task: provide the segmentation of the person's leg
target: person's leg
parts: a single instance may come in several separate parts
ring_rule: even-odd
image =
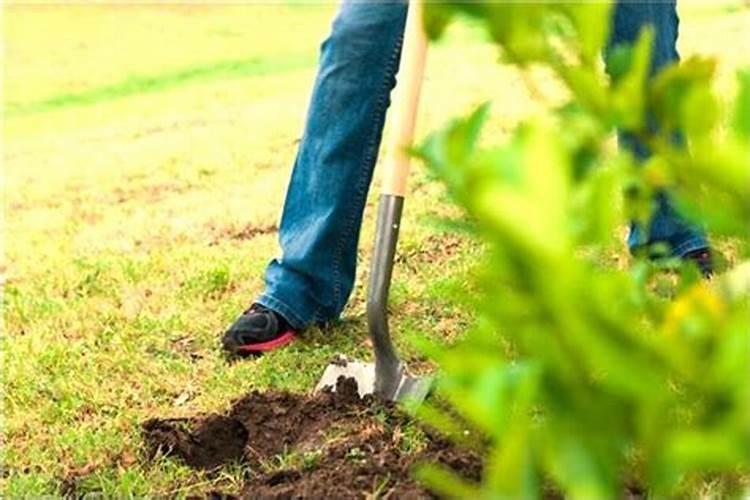
[[[679,60],[676,46],[679,22],[675,0],[655,0],[641,1],[619,0],[614,8],[613,30],[610,47],[635,42],[642,28],[648,25],[653,27],[655,34],[651,65],[651,75],[655,74],[666,65]],[[664,192],[656,196],[654,212],[647,229],[632,223],[628,243],[631,251],[638,251],[658,243],[665,244],[673,256],[682,257],[708,248],[708,243],[702,230],[682,219],[671,205],[668,197]],[[629,149],[641,161],[649,156],[648,148],[629,134],[619,134],[620,145]]]
[[[266,271],[266,289],[256,302],[284,316],[293,328],[302,329],[313,322],[332,320],[339,316],[353,288],[359,234],[363,211],[380,143],[386,113],[398,66],[407,8],[404,2],[371,2],[345,1],[335,19],[331,34],[321,47],[321,57],[306,124],[288,188],[280,226],[281,256],[270,263]]]

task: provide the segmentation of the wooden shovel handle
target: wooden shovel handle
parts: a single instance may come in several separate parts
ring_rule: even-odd
[[[404,40],[392,109],[393,115],[391,127],[387,142],[387,154],[384,160],[384,172],[382,193],[404,197],[405,193],[410,162],[410,157],[405,151],[413,143],[416,118],[423,78],[426,57],[427,43],[422,21],[422,0],[410,0],[408,9]]]

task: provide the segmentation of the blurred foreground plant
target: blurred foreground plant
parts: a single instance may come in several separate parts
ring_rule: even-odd
[[[507,60],[521,67],[536,63],[552,70],[570,93],[565,103],[547,115],[521,123],[507,143],[492,147],[477,144],[488,109],[484,107],[431,136],[418,152],[445,183],[452,198],[464,208],[477,235],[486,243],[487,255],[481,269],[480,326],[465,339],[450,348],[424,345],[441,366],[440,391],[462,418],[431,405],[421,407],[425,421],[486,454],[483,484],[471,484],[436,465],[424,465],[419,474],[440,493],[459,497],[536,498],[550,482],[570,498],[620,498],[626,482],[635,481],[657,495],[674,494],[691,481],[717,475],[747,474],[750,461],[750,351],[748,341],[748,302],[745,293],[722,285],[722,278],[706,283],[694,267],[675,263],[670,268],[676,283],[667,298],[653,289],[653,278],[666,270],[639,258],[625,271],[607,264],[618,230],[631,219],[646,221],[655,193],[667,189],[684,215],[701,217],[711,234],[739,238],[739,257],[747,258],[747,222],[750,218],[750,71],[739,74],[739,90],[729,120],[710,89],[715,62],[695,57],[668,68],[647,85],[652,33],[645,29],[635,46],[615,48],[609,59],[610,79],[597,62],[608,38],[610,7],[607,3],[429,3],[425,23],[434,38],[456,14],[468,14],[482,20]],[[615,151],[606,144],[617,127],[641,139],[654,153],[641,167],[627,151]],[[476,432],[466,435],[464,421]],[[678,130],[685,141],[673,140]]]

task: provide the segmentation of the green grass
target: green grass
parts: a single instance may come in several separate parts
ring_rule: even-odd
[[[232,78],[242,78],[287,72],[309,67],[316,61],[309,53],[287,55],[283,58],[270,58],[254,57],[249,59],[229,61],[221,61],[210,64],[190,67],[163,74],[130,76],[122,81],[76,93],[66,93],[58,94],[35,101],[25,102],[9,102],[6,107],[6,117],[9,118],[59,109],[64,107],[89,105],[104,101],[150,92],[164,91],[173,87],[191,83]]]
[[[6,211],[5,265],[3,360],[3,474],[0,484],[6,497],[58,495],[66,478],[81,492],[99,492],[106,496],[185,496],[217,489],[238,492],[244,472],[236,463],[208,476],[162,458],[146,460],[138,424],[152,416],[175,417],[222,410],[250,389],[311,390],[329,359],[336,353],[370,357],[363,312],[369,257],[373,239],[375,188],[369,201],[361,241],[361,256],[357,284],[343,321],[324,330],[312,329],[301,342],[253,361],[228,363],[218,349],[220,333],[262,288],[262,270],[277,250],[275,233],[261,230],[276,225],[306,108],[317,48],[329,25],[332,6],[295,7],[113,7],[9,8],[5,14],[7,41],[4,136]],[[442,190],[417,165],[408,199],[392,293],[392,322],[396,338],[408,361],[422,371],[430,367],[405,339],[422,335],[452,341],[472,324],[472,315],[448,297],[455,289],[467,294],[466,278],[481,252],[476,244],[430,221],[456,212],[443,201]],[[496,55],[475,32],[458,30],[454,40],[432,50],[419,125],[419,137],[480,102],[496,99],[496,115],[489,132],[501,138],[518,119],[543,108],[531,100],[518,74],[495,63]],[[418,449],[422,438],[416,430],[403,437],[403,449]],[[711,28],[687,17],[682,24],[685,32]],[[542,79],[538,86],[554,96],[555,83]],[[734,23],[736,13],[706,21]],[[293,459],[312,464],[314,456]]]
[[[226,409],[233,399],[256,387],[309,392],[335,353],[370,358],[363,315],[364,284],[373,236],[373,210],[367,212],[358,285],[343,321],[324,330],[310,330],[303,341],[254,361],[228,363],[218,348],[221,332],[262,288],[262,269],[277,251],[275,234],[261,229],[275,226],[314,70],[311,64],[319,39],[311,34],[326,32],[328,17],[320,16],[306,41],[262,47],[264,57],[231,63],[189,63],[159,73],[149,56],[129,73],[117,73],[105,59],[93,67],[94,55],[72,44],[70,50],[96,71],[75,76],[91,81],[70,92],[55,92],[40,84],[36,96],[20,90],[5,96],[10,115],[5,130],[9,193],[8,257],[15,265],[7,270],[4,313],[7,335],[2,340],[7,477],[1,480],[8,496],[59,494],[65,484],[74,484],[78,493],[100,492],[107,496],[184,496],[214,489],[239,490],[244,470],[233,464],[209,476],[164,459],[146,460],[138,424],[152,416],[183,416]],[[449,320],[462,316],[446,299],[429,298],[430,286],[448,264],[464,271],[474,250],[462,242],[447,256],[441,254],[441,231],[426,223],[428,216],[452,213],[451,207],[431,208],[440,187],[421,178],[410,201],[403,235],[403,249],[419,264],[399,267],[394,287],[393,324],[406,357],[422,369],[428,368],[404,338],[417,334],[454,336]],[[305,22],[308,10],[273,12],[257,23]],[[48,13],[30,10],[8,14],[18,23],[31,22]],[[42,61],[9,60],[10,72],[36,74],[29,66]],[[168,17],[161,32],[150,33],[156,47],[173,27]],[[93,9],[78,14],[82,23],[95,22],[103,13]],[[226,15],[225,30],[235,31],[242,20]],[[225,46],[217,43],[215,54],[202,54],[205,60],[220,60]],[[447,109],[438,116],[428,111],[425,120],[447,120]],[[469,97],[452,105],[454,113],[466,108]],[[302,464],[314,462],[314,457],[286,457]],[[473,57],[485,57],[486,48],[476,46]],[[416,447],[414,436],[406,436],[405,447]],[[427,92],[450,93],[453,89],[435,87]],[[62,148],[50,147],[48,132]],[[311,48],[307,53],[298,49],[302,42]],[[174,26],[182,21],[176,12]]]

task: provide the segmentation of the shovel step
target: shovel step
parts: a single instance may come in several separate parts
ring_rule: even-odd
[[[329,388],[334,391],[339,377],[351,378],[356,381],[358,393],[360,397],[375,393],[375,363],[338,358],[337,360],[328,365],[315,389],[316,392]],[[419,403],[425,399],[429,393],[432,385],[433,377],[416,377],[407,373],[403,373],[395,391],[391,394],[385,394],[379,395],[387,400],[403,402]]]
[[[374,393],[375,373],[375,364],[371,363],[355,361],[337,360],[327,366],[315,390],[317,392],[329,387],[334,391],[339,377],[352,378],[356,381],[359,395],[361,397]]]

